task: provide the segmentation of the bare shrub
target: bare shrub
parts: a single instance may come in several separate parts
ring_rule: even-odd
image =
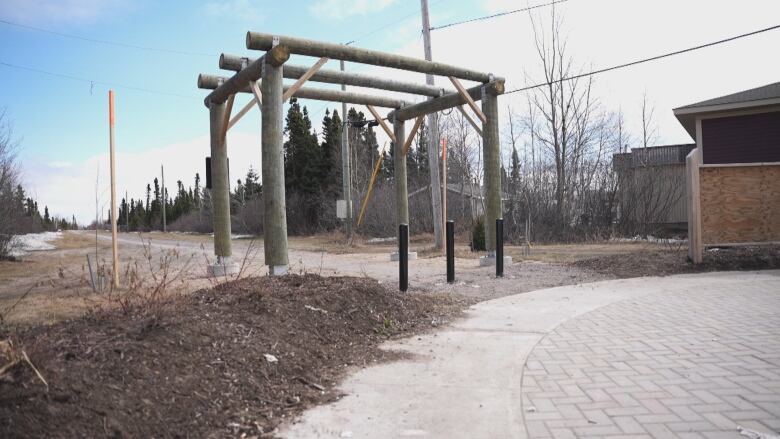
[[[161,319],[170,304],[177,298],[172,288],[177,283],[183,285],[186,281],[185,277],[195,256],[184,257],[178,249],[172,249],[162,250],[156,257],[152,249],[151,239],[146,239],[139,233],[143,249],[143,261],[134,260],[126,267],[122,280],[123,288],[117,289],[112,285],[105,297],[94,301],[92,311],[103,311],[107,308],[117,307],[124,313],[138,312],[155,320]],[[111,273],[106,273],[107,278],[113,277]]]

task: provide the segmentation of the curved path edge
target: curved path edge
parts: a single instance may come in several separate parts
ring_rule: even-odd
[[[347,395],[337,402],[308,410],[294,423],[284,427],[279,436],[288,438],[339,437],[363,438],[430,437],[466,438],[481,437],[526,437],[522,391],[522,377],[526,361],[536,344],[563,323],[607,305],[660,292],[688,292],[714,285],[733,283],[735,287],[748,288],[752,282],[780,282],[780,271],[759,272],[727,272],[615,280],[544,289],[483,302],[468,308],[464,317],[433,333],[386,343],[381,347],[412,354],[410,359],[375,366],[360,370],[349,376],[340,387]]]

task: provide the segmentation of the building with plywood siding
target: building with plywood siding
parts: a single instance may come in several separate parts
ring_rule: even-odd
[[[701,262],[704,246],[751,245],[780,242],[780,82],[678,108],[673,111],[681,124],[696,141],[696,148],[686,157],[686,180],[690,246],[689,255],[694,262]]]

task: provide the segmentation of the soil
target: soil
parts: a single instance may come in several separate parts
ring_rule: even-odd
[[[587,269],[615,278],[626,278],[646,276],[664,276],[676,274],[718,271],[736,271],[751,270],[780,269],[780,246],[750,246],[748,247],[732,247],[712,248],[705,250],[702,264],[694,265],[688,261],[687,248],[682,248],[678,250],[642,250],[625,254],[616,254],[576,261],[572,265],[576,267]]]
[[[48,383],[48,391],[29,366],[18,365],[0,381],[0,437],[239,437],[272,437],[277,425],[312,405],[339,399],[338,382],[350,369],[393,358],[396,354],[378,349],[378,344],[390,338],[429,330],[459,313],[465,304],[444,294],[424,293],[403,294],[386,288],[374,279],[351,277],[322,277],[312,274],[242,279],[157,304],[137,305],[124,312],[115,307],[51,325],[20,328],[10,337],[23,347]]]

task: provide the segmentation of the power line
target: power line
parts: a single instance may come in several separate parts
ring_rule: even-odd
[[[384,25],[345,43],[345,45],[351,45],[355,43],[379,32],[391,26],[401,22],[409,18],[420,14],[420,10],[415,10],[415,11],[401,17]],[[429,5],[432,6],[442,2],[444,0],[437,0]]]
[[[626,63],[597,70],[585,73],[567,77],[551,82],[542,83],[530,86],[514,89],[506,92],[503,94],[509,94],[521,91],[525,91],[541,87],[548,86],[554,83],[572,80],[636,65],[669,57],[721,44],[743,38],[759,34],[780,28],[780,24],[770,27],[743,34],[712,42],[680,50],[659,55],[652,57]]]
[[[198,97],[145,88],[113,82],[100,81],[61,73],[54,72],[8,63],[0,60],[0,65],[10,68],[38,73],[56,77],[89,83],[92,85],[100,85],[109,86],[144,92],[151,94],[164,95],[190,99],[200,99]]]
[[[129,48],[140,50],[192,56],[216,56],[218,55],[199,52],[193,52],[153,47],[137,45],[129,43],[91,38],[72,34],[64,33],[43,28],[12,22],[4,19],[0,19],[0,23],[25,29],[53,35],[61,37],[74,39],[89,42],[120,47]]]
[[[438,26],[430,27],[429,30],[436,30],[450,27],[473,22],[495,18],[521,12],[524,12],[539,8],[553,5],[565,2],[569,0],[557,0],[549,3],[532,6],[524,8],[507,11],[486,16],[477,17],[470,19],[465,20],[446,24]]]

